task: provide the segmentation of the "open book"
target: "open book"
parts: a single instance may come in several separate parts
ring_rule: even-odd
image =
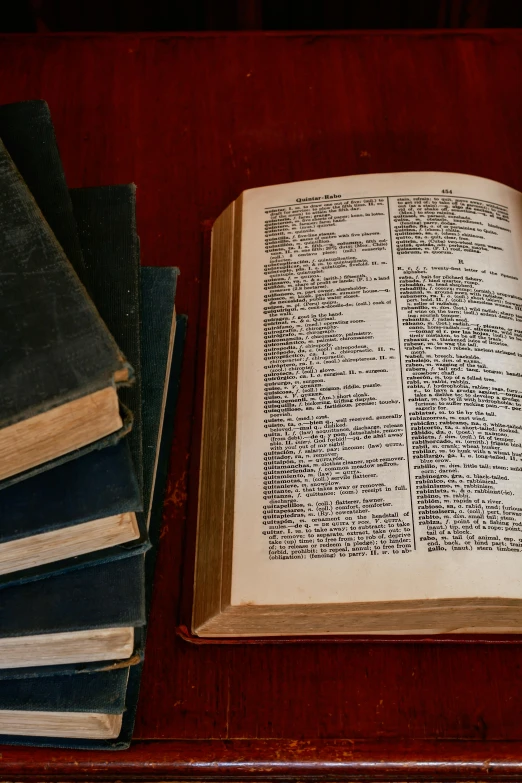
[[[522,630],[522,193],[486,179],[447,173],[405,173],[355,176],[246,190],[217,220],[213,234],[193,631],[200,636],[377,633],[505,632]]]

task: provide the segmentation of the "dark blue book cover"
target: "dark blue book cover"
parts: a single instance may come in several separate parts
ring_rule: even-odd
[[[66,674],[53,674],[48,677],[31,680],[27,679],[16,680],[0,679],[0,710],[12,710],[19,709],[53,711],[122,713],[125,708],[125,693],[128,677],[128,670],[116,670],[117,674],[112,672],[89,673],[83,676],[77,676]],[[98,687],[92,687],[95,682]]]
[[[115,445],[91,453],[46,472],[40,473],[25,481],[0,490],[0,585],[19,583],[39,578],[78,563],[81,553],[86,551],[85,562],[105,555],[108,534],[111,542],[118,533],[117,524],[124,514],[127,521],[120,537],[125,541],[132,535],[136,543],[144,542],[146,535],[143,522],[141,531],[136,514],[142,507],[140,490],[127,444],[122,441]],[[53,533],[77,526],[78,531],[73,541],[60,537],[53,544]],[[95,526],[87,524],[102,519],[101,524]],[[136,522],[132,522],[130,514],[135,514]]]

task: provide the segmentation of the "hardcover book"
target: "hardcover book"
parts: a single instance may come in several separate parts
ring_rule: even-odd
[[[131,658],[125,668],[107,663],[107,671],[100,670],[101,664],[84,664],[75,667],[41,666],[38,670],[23,668],[0,670],[0,732],[0,743],[92,749],[122,750],[130,745],[138,700],[142,664]],[[187,320],[185,316],[174,317],[174,298],[178,270],[173,268],[144,268],[142,272],[142,286],[143,405],[144,434],[150,433],[151,438],[144,437],[144,471],[144,485],[150,487],[151,500],[147,504],[150,535],[154,542],[158,543],[174,415],[178,393]],[[155,556],[155,548],[148,551],[145,559],[146,579],[145,614],[150,607]],[[135,628],[135,633],[143,646],[147,627]],[[153,409],[157,410],[157,416],[150,415]],[[13,720],[9,720],[11,709]]]
[[[133,541],[144,541],[146,529],[140,514],[142,507],[140,492],[129,452],[130,448],[141,479],[142,465],[141,442],[140,325],[139,306],[139,250],[135,225],[135,187],[123,185],[104,188],[81,189],[73,191],[75,214],[79,222],[83,253],[79,268],[82,280],[95,296],[99,312],[135,368],[136,384],[120,391],[125,393],[124,401],[135,411],[133,431],[125,441],[94,451],[0,490],[0,517],[3,521],[0,537],[0,573],[20,579],[29,578],[26,570]],[[45,159],[39,166],[50,188],[56,178]],[[39,179],[39,195],[45,199],[48,192]],[[17,153],[20,158],[25,150],[18,141]],[[96,269],[104,273],[98,276],[102,283],[96,281]],[[104,221],[94,218],[97,209]],[[51,160],[58,166],[59,158]]]
[[[30,191],[49,226],[60,244],[78,276],[85,286],[85,266],[76,223],[68,188],[61,161],[50,112],[47,103],[42,100],[30,100],[0,106],[0,136],[15,165]]]
[[[110,661],[129,658],[134,652],[137,629],[145,624],[145,594],[144,553],[139,550],[127,557],[68,570],[41,579],[0,588],[0,665],[2,669],[11,669],[62,664],[85,663],[89,661]]]
[[[112,434],[123,428],[116,387],[131,380],[132,370],[99,316],[4,146],[0,142],[0,240],[3,250],[0,262],[3,284],[0,290],[0,317],[2,378],[0,384],[0,480],[18,475]]]
[[[0,679],[0,743],[43,744],[73,746],[78,739],[105,740],[116,737],[121,731],[125,713],[125,701],[130,674],[129,668],[111,671],[79,674],[55,674],[38,678]]]
[[[63,568],[71,557],[90,560],[89,554],[105,550],[106,558],[115,554],[114,549],[132,541],[139,544],[146,539],[145,521],[140,513],[142,506],[136,471],[141,481],[142,464],[141,445],[141,385],[140,381],[139,248],[135,220],[135,186],[126,185],[68,190],[61,163],[48,106],[44,101],[28,101],[0,107],[0,135],[42,212],[69,258],[81,281],[95,302],[100,315],[134,370],[136,382],[129,387],[119,388],[119,399],[133,411],[134,423],[129,437],[115,445],[93,451],[0,491],[0,582],[23,581],[51,572],[58,561]],[[135,468],[131,464],[130,447]]]
[[[123,440],[115,445],[95,451],[0,490],[0,584],[26,581],[66,567],[80,558],[107,557],[110,551],[131,541],[142,543],[147,536],[142,522],[140,526],[142,502],[140,490],[128,446]]]
[[[143,543],[136,552],[108,545],[97,564],[88,565],[95,553],[61,560],[58,572],[49,575],[52,563],[21,573],[21,584],[4,585],[0,592],[0,626],[5,628],[5,637],[0,636],[0,655],[7,668],[0,670],[0,732],[6,730],[12,742],[93,747],[124,747],[130,741],[139,687],[144,639],[144,605],[150,601],[153,560],[147,557],[147,592],[145,596]],[[40,206],[62,246],[67,248],[77,274],[98,306],[98,310],[139,377],[139,244],[135,230],[133,186],[77,190],[68,195],[48,109],[41,101],[0,107],[0,134],[11,143],[16,161],[41,202]],[[145,270],[143,285],[145,322],[141,339],[147,350],[144,408],[146,427],[143,433],[144,469],[139,475],[145,491],[145,515],[138,515],[142,537],[147,526],[154,540],[159,538],[163,490],[169,453],[168,434],[172,423],[186,320],[180,317],[178,332],[173,308],[177,269]],[[0,496],[33,485],[32,512],[39,511],[38,497],[53,512],[70,515],[70,527],[83,527],[57,496],[51,493],[44,479],[61,474],[66,486],[84,494],[78,507],[80,515],[95,508],[92,497],[98,479],[103,487],[101,506],[116,510],[122,498],[105,479],[100,454],[105,458],[105,475],[113,475],[113,452],[126,456],[127,464],[120,477],[135,498],[137,486],[130,467],[127,443],[123,442],[85,455],[82,447],[74,451],[74,460],[30,477],[30,469],[15,476],[26,481],[4,489]],[[138,467],[142,468],[140,384],[119,391],[123,401],[137,413],[133,436],[127,439]],[[74,466],[89,461],[93,472],[87,485],[74,484]],[[98,675],[118,677],[116,706]],[[30,530],[26,492],[20,492],[19,516]],[[127,709],[122,711],[122,682],[128,683]],[[79,684],[80,678],[92,688],[86,699]],[[60,691],[61,708],[46,688]],[[46,142],[41,154],[33,154],[41,138]],[[175,334],[178,348],[171,366]],[[76,241],[75,216],[82,245]],[[71,623],[74,605],[78,607],[77,619]],[[167,377],[175,378],[167,395]],[[122,284],[128,301],[117,293]],[[33,682],[35,698],[27,699]],[[96,445],[106,444],[109,439],[100,439]],[[109,601],[96,598],[107,593]]]
[[[10,668],[13,673],[33,674],[31,667],[51,667],[53,671],[62,671],[67,664],[69,671],[93,670],[99,661],[114,661],[132,658],[131,665],[143,655],[144,601],[149,602],[152,589],[154,558],[148,547],[144,566],[143,546],[136,550],[107,551],[87,569],[84,564],[59,563],[59,570],[46,575],[42,570],[32,579],[0,588],[0,670]],[[170,441],[180,376],[186,321],[183,316],[175,317],[174,301],[178,272],[177,268],[160,268],[142,267],[142,294],[143,396],[144,474],[146,522],[153,543],[158,544],[163,495],[170,451]],[[102,486],[91,485],[92,492],[109,494],[111,489],[103,485],[103,470],[98,476]],[[99,452],[108,455],[108,468],[112,471],[110,448]],[[101,635],[96,632],[101,627],[110,628]],[[1,641],[4,630],[10,641]],[[125,565],[116,563],[121,559],[130,560]],[[101,597],[108,591],[108,603]],[[124,591],[127,580],[131,589]],[[43,479],[48,473],[31,480]],[[114,630],[123,626],[125,631]]]
[[[104,322],[128,360],[134,368],[135,383],[119,390],[120,401],[133,412],[133,426],[126,439],[132,455],[140,486],[142,482],[142,445],[141,378],[140,247],[136,224],[136,187],[132,184],[125,184],[90,188],[73,188],[69,191],[78,232],[83,261],[83,270],[77,273],[96,306]]]
[[[357,634],[519,633],[522,629],[522,484],[520,480],[522,375],[522,194],[493,181],[450,173],[405,173],[343,177],[247,190],[219,218],[213,228],[197,549],[192,631],[200,637],[268,637]]]

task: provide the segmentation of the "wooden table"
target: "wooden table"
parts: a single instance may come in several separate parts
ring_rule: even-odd
[[[1,748],[0,778],[9,780],[156,779],[250,778],[421,779],[498,779],[522,774],[522,643],[371,642],[195,646],[176,636],[175,626],[189,601],[190,561],[196,513],[204,328],[208,267],[204,238],[211,220],[245,188],[293,180],[395,170],[446,170],[486,176],[522,190],[522,32],[513,31],[297,34],[101,35],[12,36],[0,39],[0,102],[45,97],[51,108],[70,186],[134,181],[138,187],[138,223],[144,264],[178,264],[182,270],[177,309],[189,314],[189,328],[141,698],[133,746],[129,751],[114,754]]]

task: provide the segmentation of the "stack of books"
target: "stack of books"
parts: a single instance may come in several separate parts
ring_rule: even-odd
[[[176,267],[142,268],[135,219],[135,188],[133,184],[69,190],[64,176],[48,106],[39,100],[0,107],[0,502],[0,743],[123,749],[131,740],[144,650],[148,603],[154,561],[152,544],[158,537],[186,320],[175,315]]]

